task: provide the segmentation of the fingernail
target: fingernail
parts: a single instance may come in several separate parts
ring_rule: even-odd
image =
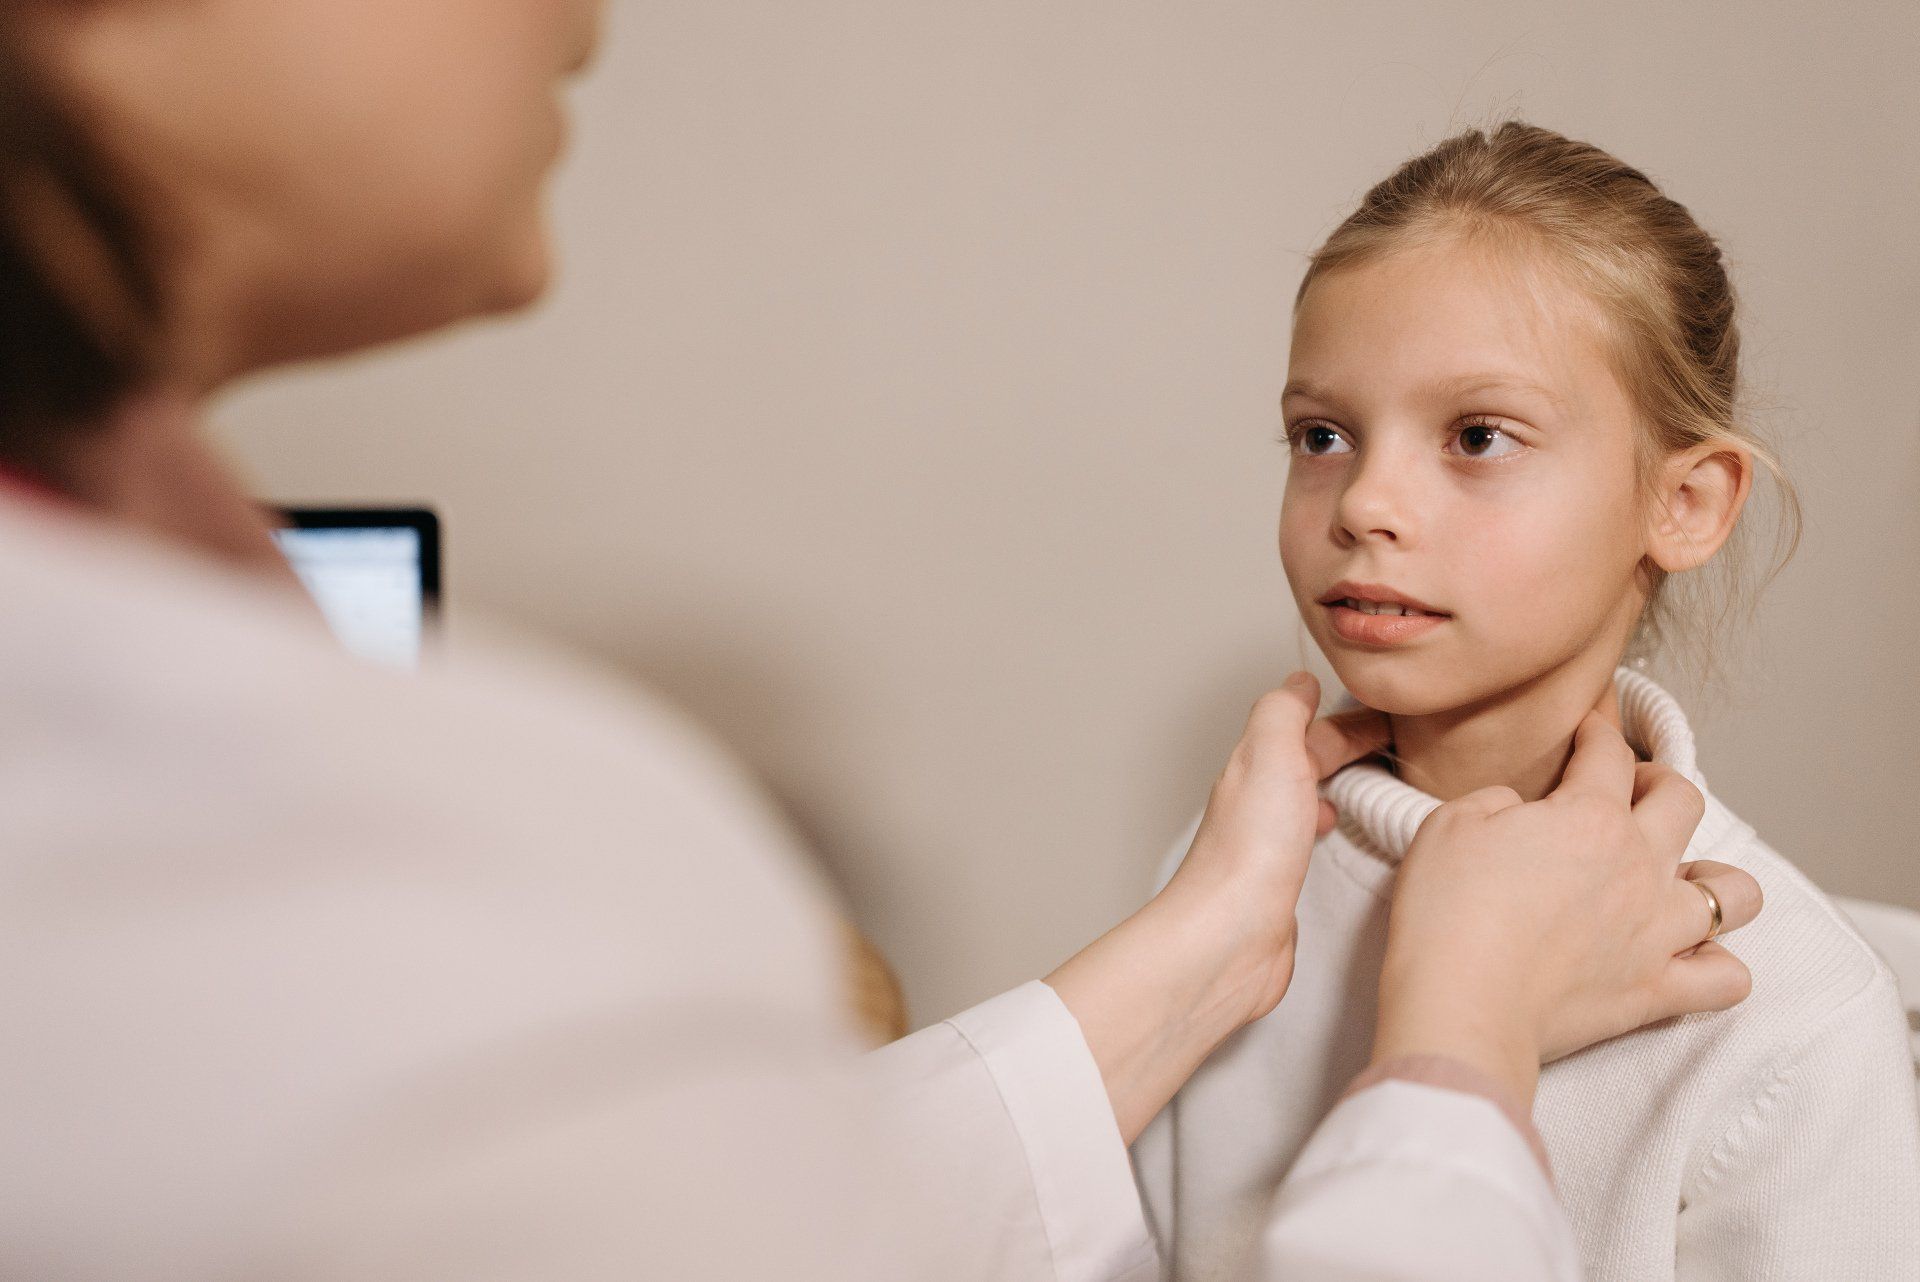
[[[1284,688],[1297,689],[1304,687],[1311,679],[1310,673],[1302,670],[1293,672],[1283,682]]]

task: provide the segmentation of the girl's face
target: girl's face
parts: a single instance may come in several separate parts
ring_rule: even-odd
[[[565,136],[559,88],[593,51],[602,0],[97,0],[42,10],[52,69],[104,151],[136,180],[136,203],[162,231],[162,256],[177,254],[183,307],[221,313],[193,318],[242,351],[235,363],[243,367],[346,350],[530,302],[549,278],[543,187]]]
[[[1349,691],[1364,704],[1393,714],[1419,715],[1465,708],[1518,689],[1576,663],[1604,675],[1623,653],[1648,596],[1641,572],[1647,534],[1637,477],[1635,410],[1604,355],[1593,306],[1555,273],[1511,252],[1446,239],[1331,272],[1313,281],[1297,309],[1283,410],[1292,454],[1280,526],[1281,557],[1302,617]]]

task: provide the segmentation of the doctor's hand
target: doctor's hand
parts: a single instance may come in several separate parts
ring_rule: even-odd
[[[1292,974],[1297,904],[1314,840],[1335,826],[1335,809],[1318,794],[1318,783],[1349,763],[1386,749],[1392,737],[1386,716],[1365,707],[1316,721],[1320,687],[1315,677],[1302,670],[1256,702],[1245,731],[1214,786],[1190,850],[1159,898],[1165,900],[1187,899],[1204,910],[1226,912],[1234,928],[1250,937],[1243,955],[1258,966],[1247,977],[1244,1008],[1235,1013],[1240,1025],[1268,1014],[1284,995]]]
[[[1317,794],[1318,782],[1344,765],[1386,747],[1390,731],[1383,715],[1363,709],[1315,721],[1320,686],[1311,675],[1301,671],[1256,702],[1244,733],[1215,784],[1189,853],[1167,886],[1139,911],[1062,965],[1046,979],[1076,1018],[1102,1075],[1124,1140],[1129,1144],[1206,1057],[1232,1032],[1273,1009],[1290,983],[1294,964],[1295,910],[1315,837],[1333,825],[1333,811]]]
[[[1744,963],[1716,942],[1706,942],[1714,915],[1703,885],[1719,900],[1723,934],[1753,921],[1763,904],[1759,884],[1741,869],[1709,861],[1679,862],[1704,810],[1699,790],[1667,767],[1637,762],[1629,745],[1602,716],[1590,713],[1580,728],[1560,787],[1540,801],[1524,805],[1510,788],[1485,788],[1442,806],[1425,821],[1402,862],[1391,909],[1374,1050],[1376,1064],[1405,1055],[1440,1054],[1493,1075],[1522,1109],[1530,1109],[1540,1064],[1676,1014],[1726,1009],[1745,999],[1752,981]]]

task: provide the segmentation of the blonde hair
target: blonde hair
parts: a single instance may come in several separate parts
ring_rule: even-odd
[[[908,1013],[900,983],[891,966],[866,936],[849,921],[840,925],[842,966],[847,998],[857,1029],[876,1047],[904,1037],[908,1030]]]
[[[1468,130],[1415,157],[1367,192],[1359,206],[1312,256],[1294,307],[1319,276],[1412,246],[1461,236],[1543,254],[1599,306],[1615,369],[1645,423],[1640,450],[1642,483],[1650,482],[1657,462],[1680,451],[1720,442],[1741,448],[1772,478],[1781,509],[1771,578],[1791,555],[1801,528],[1798,500],[1776,457],[1740,413],[1739,348],[1734,292],[1718,245],[1683,206],[1667,197],[1644,174],[1598,148],[1533,125],[1510,121],[1489,132]],[[1713,662],[1704,640],[1744,597],[1749,610],[1754,596],[1738,590],[1745,555],[1732,539],[1716,560],[1721,585],[1696,584],[1684,610],[1659,568],[1646,564],[1651,594],[1630,654],[1665,650],[1678,634],[1680,615],[1697,613],[1697,675],[1705,677]],[[1741,521],[1735,538],[1744,543],[1749,522]]]

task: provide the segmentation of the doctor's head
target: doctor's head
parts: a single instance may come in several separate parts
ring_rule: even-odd
[[[77,350],[93,349],[93,371],[130,379],[157,370],[205,388],[266,365],[336,354],[531,302],[550,274],[542,190],[563,142],[562,84],[592,53],[602,0],[0,0],[0,282],[7,308],[3,373],[58,382],[44,367]],[[59,389],[43,398],[47,413],[60,409]]]
[[[1773,465],[1737,414],[1738,336],[1731,288],[1715,241],[1639,172],[1591,146],[1514,122],[1488,135],[1475,130],[1446,141],[1377,185],[1315,255],[1299,292],[1283,411],[1291,457],[1280,529],[1281,555],[1302,617],[1348,689],[1366,705],[1409,716],[1452,710],[1512,692],[1574,664],[1601,684],[1634,640],[1671,632],[1674,576],[1694,575],[1721,555],[1742,513],[1756,468]]]

